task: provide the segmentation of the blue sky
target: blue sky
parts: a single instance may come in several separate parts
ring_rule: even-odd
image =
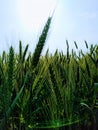
[[[56,49],[60,50],[58,51],[64,50],[62,51],[66,52],[66,40],[70,41],[69,42],[70,48],[74,48],[74,46],[73,42],[76,41],[79,47],[79,49],[81,49],[85,50],[85,47],[84,40],[86,40],[90,46],[90,44],[97,44],[98,42],[98,25],[97,27],[98,19],[98,1],[96,0],[73,0],[75,1],[69,0],[57,0],[57,4],[54,16],[52,22],[48,37],[46,43],[44,50],[43,49],[44,53],[49,47],[50,52],[55,52]],[[50,12],[50,10],[54,10],[51,4],[53,4],[56,2],[52,3],[51,0],[49,4],[49,0],[0,0],[0,53],[4,50],[8,50],[8,49],[12,44],[16,51],[18,50],[18,44],[20,39],[23,43],[23,48],[27,44],[29,44],[29,51],[33,51],[36,45],[38,37],[39,36],[47,18]],[[30,1],[32,1],[32,4],[30,4]],[[25,6],[28,4],[28,7]]]

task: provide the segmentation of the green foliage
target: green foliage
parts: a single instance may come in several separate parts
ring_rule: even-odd
[[[38,43],[33,54],[29,53],[27,56],[28,44],[23,51],[21,40],[19,43],[19,53],[16,55],[12,46],[9,48],[9,52],[8,54],[4,51],[0,58],[0,129],[3,130],[17,129],[21,130],[24,129],[29,130],[35,128],[46,128],[44,129],[51,128],[49,129],[55,128],[59,129],[63,127],[71,130],[71,125],[75,127],[72,129],[78,129],[78,125],[89,124],[89,122],[96,122],[95,108],[97,108],[98,96],[98,91],[97,87],[98,81],[98,45],[93,46],[92,44],[90,48],[85,40],[86,47],[88,51],[85,55],[82,50],[77,54],[73,50],[70,54],[69,49],[69,45],[67,40],[66,42],[67,48],[65,53],[56,51],[54,55],[50,54],[48,49],[45,56],[40,56],[46,40],[51,21],[51,17],[49,17],[43,30],[39,38]],[[78,49],[77,43],[75,42],[76,49]]]

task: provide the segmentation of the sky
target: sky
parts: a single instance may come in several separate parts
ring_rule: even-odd
[[[56,49],[57,49],[66,53],[66,40],[68,40],[70,48],[71,49],[75,49],[74,42],[75,41],[76,41],[79,47],[79,49],[86,50],[85,44],[84,41],[85,40],[87,41],[89,46],[92,44],[98,44],[98,25],[97,27],[98,19],[98,0],[47,0],[0,0],[0,54],[4,50],[8,51],[9,47],[12,45],[17,52],[18,50],[19,41],[21,40],[23,44],[23,49],[28,43],[29,45],[29,51],[33,52],[39,37],[44,26],[48,18],[48,16],[50,16],[54,9],[55,7],[55,11],[53,16],[51,25],[46,42],[43,52],[44,54],[49,47],[49,49],[50,53],[54,53]]]

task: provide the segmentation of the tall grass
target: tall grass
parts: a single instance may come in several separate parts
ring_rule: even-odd
[[[96,115],[98,106],[97,107],[98,97],[98,91],[97,87],[98,79],[98,45],[93,46],[92,44],[90,48],[85,40],[86,49],[87,47],[88,51],[85,55],[81,50],[77,55],[75,51],[69,52],[69,45],[67,40],[66,43],[66,54],[56,51],[54,55],[50,55],[48,49],[45,56],[40,56],[44,46],[48,33],[49,28],[51,23],[51,17],[49,17],[43,30],[38,40],[34,53],[27,54],[28,48],[28,44],[23,51],[21,40],[19,43],[19,52],[20,53],[16,54],[12,46],[9,48],[9,52],[8,54],[4,51],[0,57],[0,130],[9,130],[13,129],[20,130],[27,129],[25,130],[36,129],[62,129],[71,130],[75,129],[79,130],[84,129],[89,129],[91,126],[93,130],[97,129],[97,119],[98,119]],[[78,49],[78,46],[76,42],[74,42],[76,49]]]

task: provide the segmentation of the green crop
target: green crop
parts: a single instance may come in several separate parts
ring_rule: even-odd
[[[88,52],[84,54],[82,50],[77,54],[73,49],[70,54],[69,48],[69,44],[66,40],[66,54],[57,50],[54,55],[50,54],[48,49],[44,56],[41,56],[41,53],[45,44],[52,18],[49,17],[39,38],[34,53],[28,53],[28,49],[29,45],[28,44],[23,51],[21,40],[19,43],[19,53],[15,53],[15,52],[12,46],[9,48],[9,52],[8,54],[4,51],[0,57],[0,130],[21,130],[26,129],[24,130],[41,129],[65,129],[72,130],[74,129],[81,130],[83,126],[88,126],[92,125],[94,130],[98,129],[97,128],[97,123],[96,123],[98,119],[96,115],[98,107],[98,88],[97,90],[98,84],[98,47],[96,44],[95,46],[91,45],[90,48],[85,40],[86,47],[88,50]],[[78,49],[78,46],[76,42],[74,42],[76,49]]]

